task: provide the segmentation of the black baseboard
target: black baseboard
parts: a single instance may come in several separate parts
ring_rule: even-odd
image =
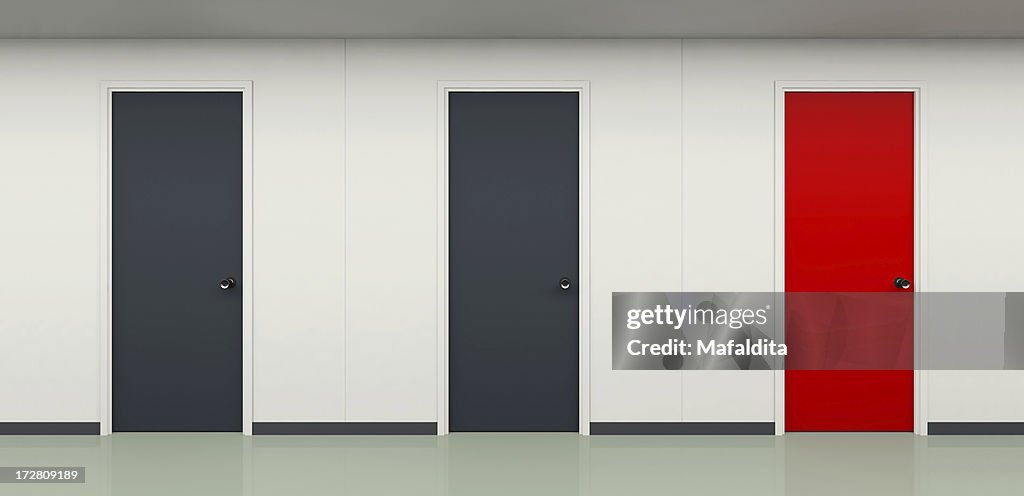
[[[1024,422],[928,422],[928,435],[1024,435]]]
[[[775,424],[772,422],[590,422],[591,435],[775,435]]]
[[[253,435],[437,435],[437,422],[253,422]]]
[[[99,435],[100,426],[99,422],[0,422],[0,435]]]

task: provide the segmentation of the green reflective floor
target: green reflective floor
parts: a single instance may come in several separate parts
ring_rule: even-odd
[[[86,484],[0,484],[0,494],[123,495],[270,495],[281,496],[378,494],[383,495],[651,495],[702,494],[757,496],[780,495],[975,495],[1024,493],[1024,437],[994,436],[917,437],[909,434],[789,434],[785,436],[631,436],[581,437],[574,434],[453,434],[447,437],[337,436],[271,436],[248,438],[235,434],[122,434],[106,437],[0,436],[0,466],[86,466]]]

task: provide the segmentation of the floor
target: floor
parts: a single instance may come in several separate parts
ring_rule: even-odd
[[[909,434],[852,434],[796,433],[783,436],[579,436],[572,434],[454,434],[441,438],[430,436],[265,436],[248,438],[235,434],[120,434],[107,437],[0,436],[0,466],[85,466],[85,484],[0,484],[0,494],[123,495],[404,495],[634,495],[709,494],[759,496],[782,495],[981,495],[1022,494],[1024,481],[1024,436],[945,436],[919,437]]]

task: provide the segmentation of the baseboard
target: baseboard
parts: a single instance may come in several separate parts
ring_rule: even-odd
[[[590,422],[591,435],[775,435],[775,424],[772,422]]]
[[[0,422],[0,435],[99,435],[100,427],[99,422]]]
[[[928,435],[1024,435],[1024,422],[928,422]]]
[[[437,435],[437,422],[253,422],[253,435]]]

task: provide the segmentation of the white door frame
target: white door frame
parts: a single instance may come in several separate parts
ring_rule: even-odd
[[[774,284],[776,292],[785,292],[785,93],[792,92],[910,92],[915,95],[915,166],[914,277],[913,281],[915,292],[922,292],[927,290],[926,251],[926,198],[926,145],[924,96],[926,87],[925,82],[914,80],[894,80],[788,81],[775,81],[774,95],[775,99],[774,126],[775,153],[774,162]],[[927,435],[927,371],[916,369],[914,375],[914,433],[921,435]],[[775,370],[774,377],[775,432],[779,436],[785,432],[785,370]],[[921,362],[922,338],[920,318],[920,311],[915,311],[915,369]]]
[[[100,142],[100,254],[99,308],[100,322],[99,359],[100,369],[99,393],[100,403],[100,435],[109,435],[112,430],[112,330],[111,312],[112,298],[111,218],[112,214],[111,155],[112,93],[117,92],[202,92],[217,91],[238,92],[242,94],[243,129],[242,214],[242,320],[242,428],[245,435],[252,435],[252,331],[253,291],[252,224],[253,206],[252,107],[252,81],[144,81],[102,81],[100,96],[100,113],[102,120]]]
[[[590,408],[590,128],[590,93],[588,81],[437,81],[437,197],[438,201],[437,218],[437,407],[438,435],[448,434],[448,220],[448,96],[450,92],[501,92],[505,91],[574,92],[579,94],[579,279],[579,434],[589,436]]]

